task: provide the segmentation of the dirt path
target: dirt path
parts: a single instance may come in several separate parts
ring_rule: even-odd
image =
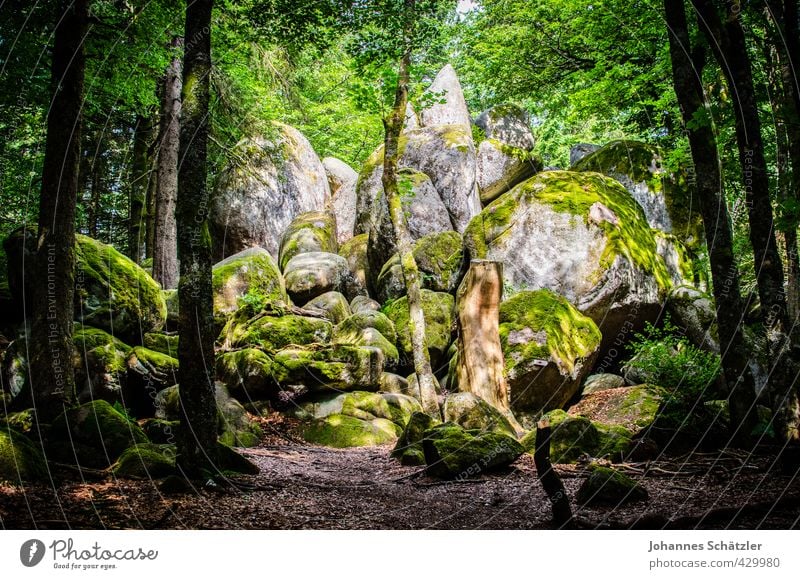
[[[549,505],[536,479],[532,458],[524,456],[511,469],[475,480],[449,483],[429,479],[416,468],[404,467],[389,457],[390,447],[337,450],[283,442],[241,451],[259,466],[261,474],[240,479],[245,491],[228,487],[200,488],[189,494],[163,495],[156,482],[106,479],[93,481],[61,480],[55,487],[40,485],[24,488],[0,487],[0,522],[4,528],[171,528],[277,529],[540,529],[549,527]],[[641,479],[650,494],[650,501],[617,508],[580,508],[576,514],[593,525],[617,525],[645,517],[643,526],[663,528],[665,518],[690,517],[681,526],[723,528],[800,528],[800,483],[796,477],[777,474],[769,457],[761,457],[748,462],[743,469],[713,469],[693,474],[647,476]],[[559,466],[569,495],[573,498],[585,475],[580,467]],[[722,515],[701,522],[698,518],[712,508]]]

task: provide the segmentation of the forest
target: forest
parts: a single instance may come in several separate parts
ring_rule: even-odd
[[[0,12],[0,529],[800,529],[800,74],[800,14],[797,0],[409,0],[5,0]]]

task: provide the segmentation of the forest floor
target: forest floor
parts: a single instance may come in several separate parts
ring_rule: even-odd
[[[402,466],[389,456],[391,446],[339,450],[314,446],[296,441],[286,420],[272,424],[272,432],[260,446],[240,451],[260,467],[259,475],[223,480],[217,486],[199,487],[182,494],[162,494],[158,481],[119,479],[93,471],[90,478],[68,470],[54,470],[52,485],[0,486],[0,528],[81,529],[551,529],[549,503],[537,479],[532,457],[524,455],[511,468],[470,480],[444,482],[427,477],[422,468]],[[749,455],[730,450],[717,453],[698,453],[641,464],[617,465],[644,485],[651,496],[648,501],[619,506],[579,507],[573,503],[578,526],[582,528],[720,528],[743,529],[770,528],[800,528],[800,473],[782,475],[773,457],[767,454]],[[573,499],[587,472],[583,465],[560,465],[555,468],[561,474],[568,493]]]

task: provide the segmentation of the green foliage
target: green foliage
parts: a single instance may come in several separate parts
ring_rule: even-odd
[[[648,323],[643,333],[636,334],[628,347],[634,355],[625,366],[633,369],[643,377],[642,381],[652,385],[661,393],[663,400],[663,418],[673,425],[680,425],[692,417],[702,415],[704,408],[703,403],[717,397],[713,387],[721,368],[720,357],[716,354],[701,350],[690,343],[689,339],[680,334],[678,329],[667,316],[661,328]]]

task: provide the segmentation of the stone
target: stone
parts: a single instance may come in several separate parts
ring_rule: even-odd
[[[273,360],[273,377],[280,386],[302,385],[304,390],[310,392],[320,392],[333,391],[344,392],[357,390],[378,391],[381,374],[385,366],[384,354],[379,348],[365,347],[336,343],[328,347],[310,349],[299,347],[289,347],[275,353]]]
[[[153,416],[155,412],[154,401],[158,392],[177,383],[179,366],[177,358],[139,346],[134,348],[129,352],[126,362],[128,376],[124,389],[124,402],[127,410],[139,418]]]
[[[524,453],[524,449],[515,438],[498,432],[490,432],[472,433],[453,423],[444,423],[428,430],[424,433],[422,444],[428,474],[437,478],[458,479],[473,477],[481,473],[509,466]]]
[[[452,231],[425,235],[414,243],[413,254],[419,271],[422,288],[438,292],[454,293],[463,276],[464,265],[462,240],[460,235]],[[394,254],[385,264],[381,270],[376,283],[378,299],[383,302],[401,297],[407,293],[399,254]]]
[[[442,407],[442,412],[445,422],[451,422],[459,425],[468,430],[477,430],[485,432],[500,432],[516,438],[516,432],[509,419],[492,406],[474,394],[467,392],[457,392],[447,396]]]
[[[284,275],[287,292],[294,303],[304,304],[318,296],[331,291],[336,291],[345,295],[350,299],[356,295],[364,292],[352,274],[345,258],[334,253],[318,252],[311,252],[297,255],[288,262],[284,271]]]
[[[53,421],[49,433],[54,458],[61,462],[77,465],[92,468],[105,468],[113,464],[126,449],[136,444],[147,442],[147,437],[141,428],[127,416],[123,415],[104,400],[97,400],[67,410]]]
[[[243,300],[251,302],[257,310],[267,303],[288,303],[282,275],[275,261],[265,249],[258,247],[253,247],[232,255],[214,265],[212,271],[212,288],[215,313],[232,313],[241,306]]]
[[[319,420],[335,414],[339,414],[369,421],[378,418],[390,420],[395,423],[401,428],[405,427],[413,413],[423,411],[418,401],[412,397],[400,394],[354,391],[346,393],[329,393],[316,395],[298,404],[291,412],[295,417],[305,420]]]
[[[625,387],[626,383],[624,378],[618,375],[607,373],[600,373],[588,376],[584,382],[582,390],[582,395],[585,396],[601,391]]]
[[[477,183],[481,202],[487,204],[535,174],[542,168],[541,162],[529,151],[511,146],[495,139],[487,139],[479,143],[477,151]]]
[[[393,422],[384,418],[377,418],[369,420],[364,420],[340,414],[332,414],[323,419],[314,421],[304,426],[302,430],[302,436],[307,442],[337,448],[372,446],[394,443],[401,432],[400,428]]]
[[[467,131],[471,131],[471,119],[458,77],[452,65],[447,64],[439,71],[434,80],[425,92],[434,102],[420,111],[419,118],[422,126],[449,125],[458,125]]]
[[[143,342],[144,347],[177,359],[178,353],[179,336],[176,334],[170,334],[162,332],[149,332],[144,335]]]
[[[337,228],[337,239],[340,245],[352,238],[356,219],[356,186],[358,179],[358,173],[343,161],[333,157],[326,157],[322,161],[327,177],[332,199],[332,210],[336,218]]]
[[[597,324],[604,338],[601,350],[606,352],[623,333],[643,327],[646,321],[655,322],[661,312],[663,301],[673,282],[662,257],[658,254],[656,236],[650,227],[640,206],[617,181],[592,172],[545,171],[520,184],[491,203],[473,220],[465,233],[466,259],[485,259],[504,262],[504,284],[509,296],[520,290],[549,289],[561,295]]]
[[[551,459],[553,463],[572,463],[586,456],[591,457],[597,455],[601,445],[601,437],[596,426],[588,418],[569,415],[562,410],[554,410],[545,415],[549,421],[552,429],[551,442]]]
[[[334,341],[338,338],[342,339],[349,335],[356,334],[366,329],[374,329],[381,333],[390,343],[395,344],[397,341],[397,333],[394,323],[382,312],[370,309],[362,312],[355,313],[334,328]]]
[[[0,428],[0,482],[5,482],[13,484],[44,479],[47,475],[48,471],[45,459],[39,449],[30,439],[3,424]]]
[[[122,402],[128,379],[128,370],[127,359],[133,349],[120,340],[103,330],[75,323],[73,334],[73,340],[78,356],[74,363],[77,395],[79,402],[84,403],[94,400],[105,400],[111,403]]]
[[[410,394],[409,385],[407,379],[399,375],[387,372],[383,372],[379,380],[379,391],[387,393],[406,394]]]
[[[576,496],[577,503],[581,505],[604,505],[619,506],[632,502],[649,500],[648,494],[645,488],[628,476],[614,469],[596,466],[592,470],[589,476],[582,484]]]
[[[235,146],[236,154],[230,156],[231,161],[223,170],[218,181],[209,211],[209,228],[212,239],[213,256],[218,260],[248,248],[260,246],[267,250],[273,258],[277,258],[282,235],[294,218],[303,212],[324,210],[330,202],[330,191],[324,166],[306,138],[297,129],[275,122],[268,135],[242,141]]]
[[[438,423],[430,416],[420,411],[413,413],[410,417],[391,454],[392,457],[398,459],[400,463],[406,466],[421,466],[425,464],[425,457],[422,442],[426,432]]]
[[[671,320],[678,326],[694,345],[706,351],[716,353],[720,352],[714,297],[691,286],[680,286],[675,288],[670,292],[667,302],[667,310],[671,315]]]
[[[571,168],[579,161],[588,155],[601,148],[601,145],[584,143],[579,143],[570,148],[569,162]]]
[[[222,343],[222,348],[227,350],[256,345],[267,352],[274,352],[290,345],[323,344],[329,342],[332,336],[333,326],[329,321],[319,318],[289,314],[281,316],[258,315],[250,319],[234,316],[223,329],[220,336]]]
[[[375,312],[379,312],[381,308],[381,304],[378,302],[366,296],[357,296],[351,300],[350,307],[353,314]]]
[[[312,299],[304,305],[304,309],[319,313],[329,321],[334,324],[338,324],[348,318],[351,314],[350,306],[346,298],[340,292],[331,291],[320,295]]]
[[[529,117],[526,111],[514,104],[502,104],[493,107],[481,113],[475,121],[475,125],[481,129],[487,139],[494,139],[500,142],[525,151],[532,151],[535,145],[535,140],[530,127]]]
[[[346,259],[349,269],[359,288],[367,288],[367,271],[368,267],[367,260],[367,248],[369,237],[369,233],[364,233],[359,235],[356,235],[340,246],[339,255]],[[367,298],[366,294],[362,296],[357,295],[354,299],[360,297]]]
[[[450,345],[453,331],[455,299],[451,294],[421,290],[422,307],[426,325],[426,341],[433,367],[437,367],[445,355]],[[407,295],[386,304],[383,309],[387,317],[393,322],[398,334],[397,344],[401,359],[401,364],[411,365],[412,355],[411,335],[409,329],[409,313]]]
[[[229,352],[220,353],[216,360],[216,377],[225,385],[232,396],[243,403],[259,400],[274,398],[278,393],[277,385],[272,375],[273,360],[266,352],[258,348],[245,348]]]
[[[576,394],[584,378],[591,369],[599,348],[602,336],[595,323],[588,317],[583,315],[566,299],[549,290],[544,289],[535,291],[520,291],[501,303],[499,317],[499,334],[504,357],[504,374],[509,388],[511,407],[518,419],[530,425],[537,415],[544,411],[561,408]]]
[[[124,451],[112,469],[113,474],[118,477],[150,480],[164,478],[177,473],[176,464],[177,451],[175,445],[164,444],[142,443],[129,448]]]
[[[286,271],[287,263],[294,257],[298,255],[315,252],[337,253],[339,249],[337,239],[336,220],[334,215],[329,211],[313,211],[300,214],[293,220],[282,236],[279,255],[279,263],[281,270]]]
[[[661,404],[661,398],[655,389],[645,384],[635,386],[623,387],[597,391],[584,395],[578,403],[570,408],[568,412],[573,416],[583,416],[591,420],[608,425],[622,426],[632,434],[636,434],[650,427],[655,421],[658,415]]]

